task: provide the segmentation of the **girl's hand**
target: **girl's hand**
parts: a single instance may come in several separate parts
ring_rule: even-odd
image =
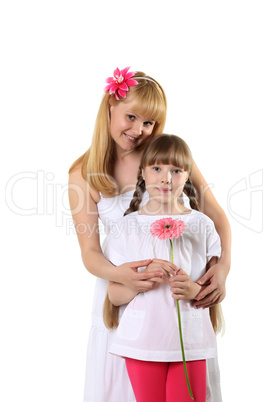
[[[162,277],[155,277],[150,280],[159,283],[168,283],[169,279],[171,275],[175,275],[178,271],[179,270],[177,266],[169,261],[154,258],[150,264],[147,267],[144,272],[160,272],[162,273]]]
[[[132,262],[125,263],[119,266],[113,268],[117,270],[117,281],[122,284],[131,289],[137,292],[137,293],[147,291],[153,288],[158,279],[163,278],[163,274],[154,264],[147,272],[148,265],[153,261],[149,259],[150,260],[143,260]],[[147,266],[144,272],[137,272],[138,268],[142,267]]]
[[[195,298],[200,291],[201,290],[201,286],[191,280],[190,276],[184,271],[181,268],[178,272],[178,274],[174,276],[169,279],[171,291],[172,293],[172,297],[177,300],[185,300],[187,301],[195,299]]]
[[[198,308],[202,307],[204,308],[211,307],[221,302],[224,298],[226,294],[225,285],[226,279],[225,270],[222,263],[218,261],[218,263],[209,268],[205,275],[198,280],[197,283],[206,287],[197,295],[196,300],[198,301],[193,302],[192,305]]]

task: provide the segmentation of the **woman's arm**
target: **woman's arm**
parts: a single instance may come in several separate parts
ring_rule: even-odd
[[[122,284],[113,282],[109,282],[108,287],[108,295],[109,299],[114,306],[118,306],[129,303],[139,292],[129,288]]]
[[[109,282],[108,287],[108,295],[109,299],[114,306],[119,306],[128,303],[140,292],[136,290],[128,288],[120,283]],[[168,283],[170,275],[175,275],[179,271],[177,267],[169,261],[158,259],[153,259],[151,263],[145,268],[144,272],[155,272],[156,269],[161,273],[161,276],[157,278],[153,278],[154,281],[158,283]],[[194,284],[196,290],[195,295],[201,290],[201,286]]]
[[[89,184],[83,178],[81,174],[81,169],[78,167],[69,174],[69,201],[79,243],[83,262],[87,270],[91,273],[96,276],[110,281],[119,282],[138,291],[145,291],[152,288],[155,284],[151,279],[161,276],[161,273],[151,272],[137,273],[138,267],[145,266],[149,264],[151,260],[131,262],[122,265],[118,267],[113,266],[104,256],[101,249],[99,236],[98,213],[96,202],[93,198],[96,194],[90,190]]]
[[[208,281],[210,284],[202,291],[201,291],[197,298],[198,301],[193,303],[195,306],[204,307],[209,307],[222,301],[225,296],[225,282],[230,269],[231,257],[231,231],[229,222],[223,210],[218,203],[196,164],[194,162],[191,178],[198,195],[198,199],[200,210],[213,220],[216,229],[220,237],[221,241],[222,254],[217,264],[210,268],[207,272],[198,282],[201,285],[205,285]]]

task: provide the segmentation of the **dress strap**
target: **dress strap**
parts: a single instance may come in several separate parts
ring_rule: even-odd
[[[103,199],[103,196],[101,192],[99,192],[100,198]]]

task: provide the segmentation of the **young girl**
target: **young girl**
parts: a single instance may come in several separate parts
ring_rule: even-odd
[[[143,292],[154,287],[159,274],[159,270],[171,266],[170,262],[157,259],[151,262],[150,256],[146,256],[146,261],[137,261],[137,255],[133,260],[129,259],[122,265],[115,267],[106,259],[103,253],[105,246],[100,244],[99,227],[99,218],[103,224],[107,234],[123,216],[133,196],[142,149],[149,139],[162,133],[165,125],[167,107],[165,94],[160,84],[154,79],[141,72],[131,73],[127,68],[122,70],[116,69],[113,77],[109,78],[108,87],[99,108],[91,145],[87,152],[74,162],[70,169],[69,182],[69,198],[83,262],[87,270],[97,278],[91,320],[91,326],[88,347],[85,382],[84,402],[134,402],[135,400],[123,360],[114,355],[108,354],[107,350],[110,342],[111,334],[104,325],[102,317],[102,308],[106,293],[108,280],[120,283],[136,291]],[[201,210],[213,220],[221,238],[222,255],[218,263],[209,270],[202,279],[204,283],[210,283],[198,296],[201,300],[196,301],[200,307],[217,303],[225,297],[225,282],[230,266],[230,230],[227,217],[217,202],[195,163],[191,177],[201,203]],[[137,272],[137,268],[150,263],[150,272]],[[131,80],[135,80],[137,84],[133,85]]]
[[[213,329],[217,332],[220,328],[221,319],[219,307],[211,307],[211,319],[208,309],[195,309],[191,303],[202,289],[197,280],[216,263],[221,254],[220,239],[211,220],[198,210],[198,206],[191,182],[192,159],[190,151],[185,142],[178,137],[171,135],[161,135],[151,140],[144,149],[135,194],[126,215],[109,236],[105,253],[106,257],[116,266],[137,258],[159,258],[170,261],[171,246],[168,238],[161,240],[151,234],[155,221],[162,225],[161,230],[169,230],[164,228],[165,223],[171,224],[167,218],[183,221],[184,232],[177,238],[173,238],[174,256],[174,265],[162,269],[163,277],[157,287],[145,293],[136,291],[118,283],[110,282],[108,286],[109,301],[106,297],[104,308],[104,321],[109,328],[117,327],[110,349],[111,353],[125,358],[127,368],[137,402],[185,402],[190,400],[184,373],[178,326],[176,299],[180,300],[184,345],[190,382],[195,402],[212,401],[217,402],[221,400],[219,384],[207,384],[206,375],[206,360],[216,359],[216,341]],[[180,200],[183,190],[189,195],[192,210],[182,205]],[[145,190],[149,195],[148,202],[139,209]],[[118,309],[120,305],[120,321],[118,326]],[[151,271],[147,266],[144,271]]]

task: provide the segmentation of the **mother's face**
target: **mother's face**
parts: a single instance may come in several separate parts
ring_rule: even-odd
[[[138,114],[134,111],[135,109],[135,102],[133,101],[131,102],[120,102],[114,106],[110,106],[110,129],[111,135],[115,142],[118,147],[126,151],[130,151],[138,146],[152,134],[156,123],[155,121],[145,116]]]

